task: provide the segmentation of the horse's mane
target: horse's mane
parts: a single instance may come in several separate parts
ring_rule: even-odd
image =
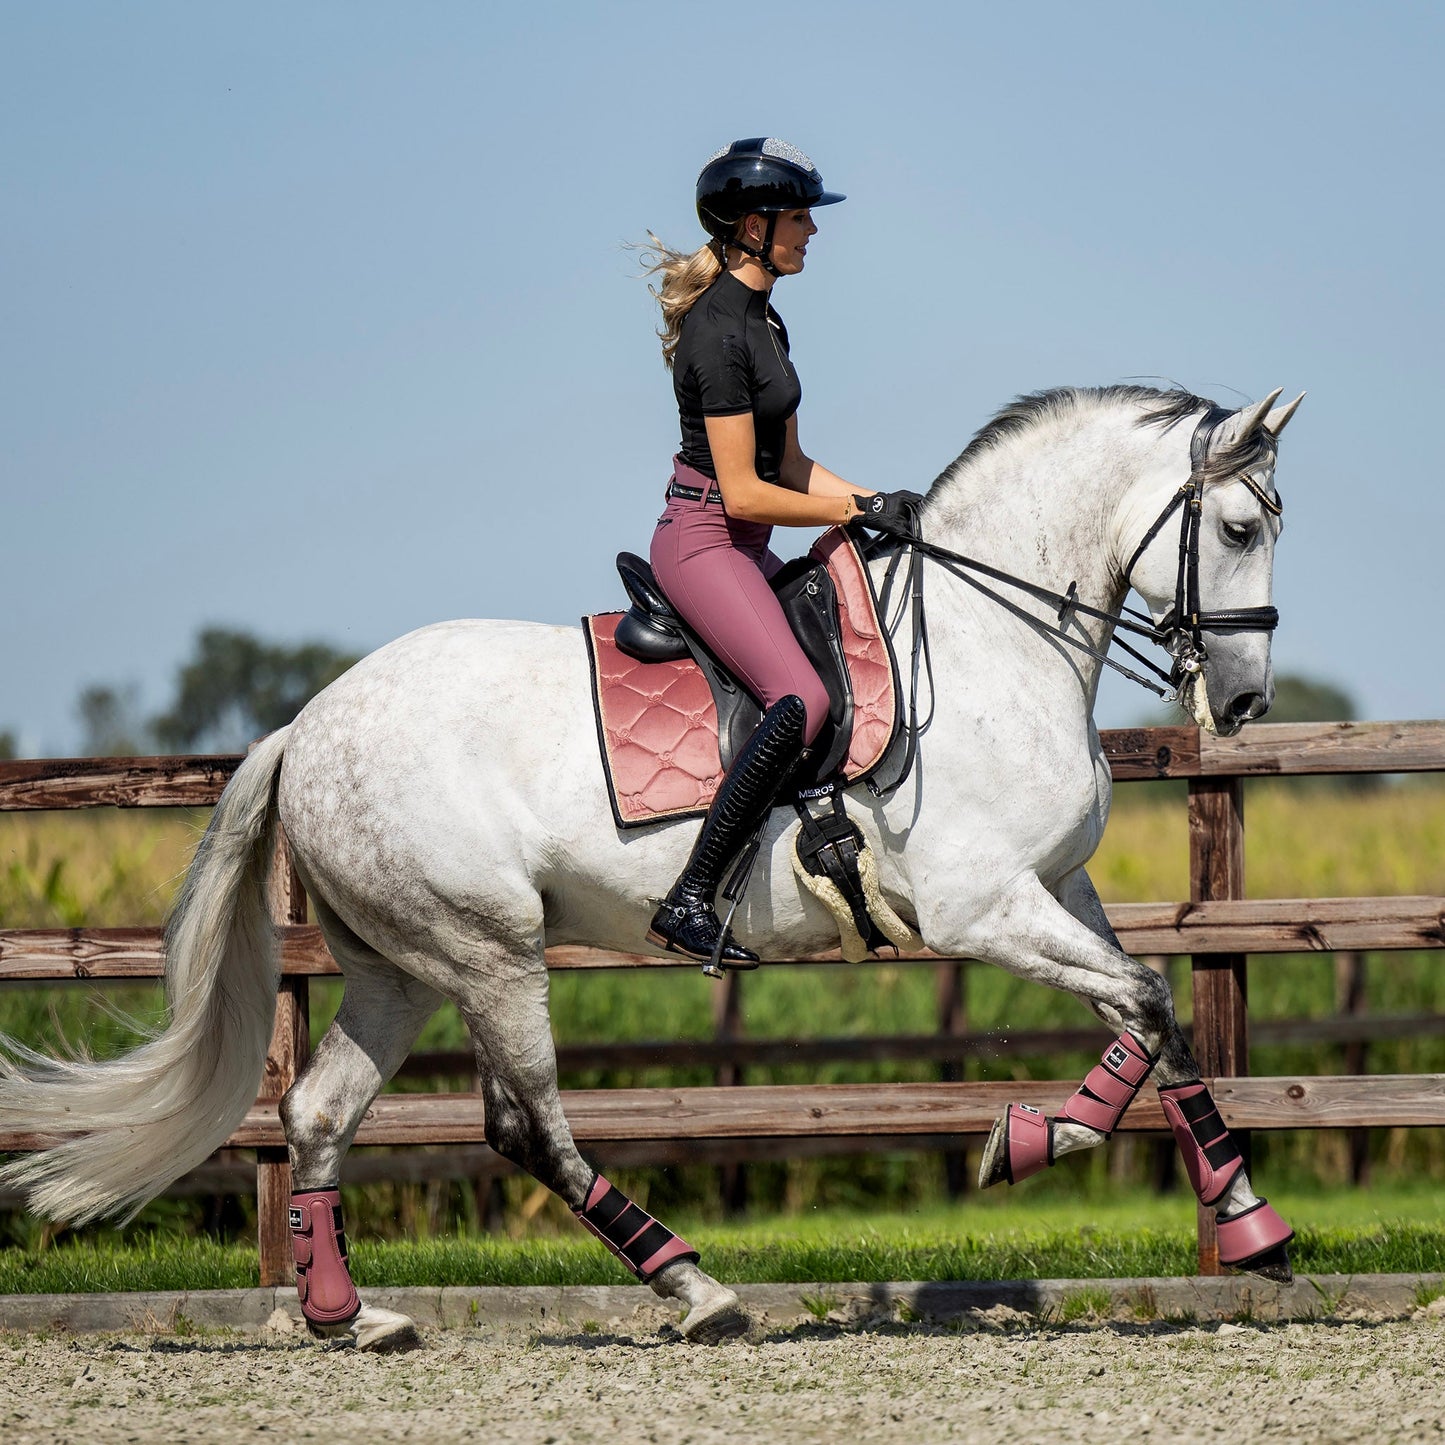
[[[1226,412],[1215,403],[1181,388],[1159,389],[1134,383],[1097,387],[1064,387],[1048,389],[1017,397],[983,426],[962,452],[935,480],[933,487],[952,480],[984,454],[1050,420],[1110,405],[1132,405],[1141,409],[1135,425],[1168,428],[1193,415],[1207,411]],[[1204,482],[1250,470],[1275,456],[1275,439],[1261,428],[1232,447],[1209,456]]]

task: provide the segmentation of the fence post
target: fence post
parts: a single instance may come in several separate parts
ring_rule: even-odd
[[[728,969],[719,985],[712,989],[714,1032],[717,1041],[730,1043],[742,1036],[744,1029],[741,1005],[742,972]],[[738,1158],[719,1165],[718,1178],[722,1207],[726,1214],[741,1214],[747,1208],[748,1182],[746,1165]],[[733,1060],[718,1063],[715,1072],[716,1085],[722,1087],[741,1086],[744,1082],[742,1066]]]
[[[1190,887],[1193,903],[1245,898],[1243,795],[1241,778],[1190,778],[1189,797]],[[1247,982],[1245,954],[1193,954],[1192,958],[1193,1048],[1202,1077],[1245,1076],[1248,1071]],[[1198,1209],[1198,1254],[1200,1275],[1221,1274],[1214,1209],[1200,1205]],[[1251,1165],[1249,1135],[1235,1134],[1247,1168]]]
[[[938,965],[936,974],[938,1033],[946,1037],[956,1037],[965,1033],[968,1025],[964,962],[956,960]],[[968,1190],[967,1148],[961,1147],[944,1151],[943,1157],[946,1189],[950,1199],[959,1199]],[[964,1077],[963,1059],[959,1056],[942,1059],[939,1068],[940,1082],[959,1083]]]
[[[1335,954],[1336,1007],[1339,1014],[1354,1019],[1367,1013],[1365,955],[1357,951],[1348,951]],[[1349,1131],[1348,1142],[1352,1182],[1357,1186],[1367,1184],[1369,1177],[1369,1130],[1356,1128]],[[1344,1071],[1353,1076],[1367,1073],[1366,1060],[1367,1041],[1362,1038],[1348,1040],[1344,1049]]]
[[[288,1216],[292,1180],[287,1149],[263,1146],[257,1150],[257,1203],[260,1282],[263,1287],[285,1285],[295,1281]],[[279,986],[275,1021],[259,1095],[262,1100],[277,1100],[285,1094],[310,1056],[308,979],[301,977],[283,977]],[[287,842],[278,822],[268,891],[272,919],[280,926],[307,922],[307,898],[294,866]]]

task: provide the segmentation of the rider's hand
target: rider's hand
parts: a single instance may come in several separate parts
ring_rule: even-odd
[[[906,489],[867,496],[855,495],[853,500],[859,515],[854,519],[857,524],[887,535],[909,538],[917,535],[915,516],[917,507],[924,499],[920,494]]]

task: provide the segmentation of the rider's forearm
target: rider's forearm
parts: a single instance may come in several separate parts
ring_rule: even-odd
[[[764,481],[754,475],[750,477],[733,477],[718,481],[728,516],[738,520],[770,525],[797,526],[823,526],[840,524],[851,520],[859,514],[853,501],[854,489],[843,486],[837,491],[824,492],[802,491]],[[828,473],[834,482],[841,481]]]
[[[872,495],[873,489],[849,483],[819,463],[800,453],[795,459],[786,459],[781,469],[781,481],[786,486],[813,496],[839,498],[850,495]]]

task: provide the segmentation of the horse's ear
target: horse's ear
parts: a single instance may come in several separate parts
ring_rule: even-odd
[[[1260,402],[1240,409],[1221,422],[1212,440],[1212,447],[1222,449],[1239,444],[1264,425],[1272,407],[1282,393],[1283,388],[1278,388]]]
[[[1306,393],[1302,392],[1295,400],[1285,406],[1276,408],[1270,412],[1263,423],[1264,429],[1277,438],[1289,421],[1303,400]]]

